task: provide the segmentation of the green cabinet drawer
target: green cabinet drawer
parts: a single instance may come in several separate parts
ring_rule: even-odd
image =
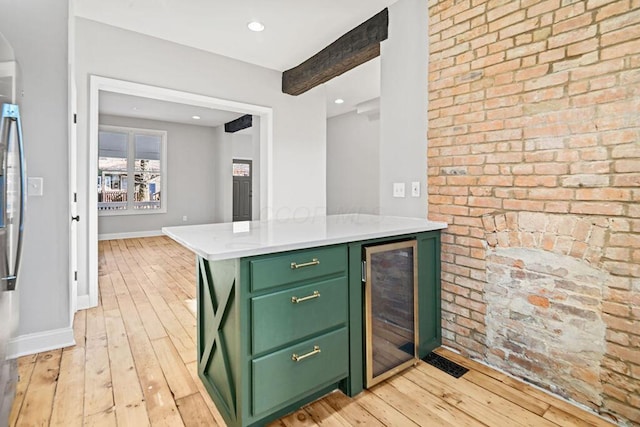
[[[347,287],[347,276],[341,277],[292,288],[251,299],[252,353],[257,354],[286,344],[291,341],[311,335],[335,326],[346,324],[348,300]]]
[[[347,329],[343,328],[270,354],[252,361],[252,383],[253,415],[257,416],[266,411],[270,411],[279,406],[297,400],[314,391],[346,377],[348,373],[348,351],[349,347]],[[293,360],[294,354],[300,357],[298,361]]]
[[[251,291],[258,291],[299,281],[317,278],[327,275],[346,271],[347,265],[347,249],[345,245],[325,247],[290,252],[280,255],[250,260],[251,276]]]

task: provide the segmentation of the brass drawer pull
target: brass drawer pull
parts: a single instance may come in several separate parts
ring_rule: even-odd
[[[316,345],[317,346],[314,346],[312,351],[308,353],[302,355],[292,354],[291,358],[295,363],[304,359],[320,353],[321,351],[320,347]]]
[[[294,296],[291,297],[291,301],[294,305],[295,304],[313,299],[318,298],[321,296],[319,292],[320,291],[314,291],[312,295],[307,296],[301,298]]]
[[[298,264],[294,262],[291,263],[291,269],[297,269],[311,266],[318,265],[321,263],[320,262],[317,258],[313,258],[313,260],[312,261],[300,264]]]

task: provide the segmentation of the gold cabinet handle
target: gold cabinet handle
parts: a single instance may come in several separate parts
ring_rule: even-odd
[[[295,304],[313,299],[318,298],[320,297],[320,293],[317,290],[313,292],[313,294],[308,296],[299,298],[300,297],[293,296],[291,297],[291,301],[294,305]]]
[[[304,359],[315,355],[320,353],[321,351],[320,347],[316,345],[317,346],[314,346],[312,351],[308,353],[302,355],[292,354],[291,358],[294,362],[298,362]]]
[[[313,260],[312,261],[300,264],[295,263],[297,262],[292,262],[291,265],[291,269],[297,269],[311,266],[318,265],[321,263],[320,262],[317,258],[313,258]]]

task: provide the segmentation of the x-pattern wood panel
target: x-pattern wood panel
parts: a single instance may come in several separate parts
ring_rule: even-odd
[[[209,263],[201,258],[198,258],[199,270],[199,288],[203,293],[199,307],[215,315],[210,325],[201,325],[201,332],[198,337],[203,341],[201,351],[199,367],[199,373],[205,377],[215,358],[221,358],[225,371],[226,386],[225,391],[229,393],[229,399],[223,398],[229,412],[236,413],[235,398],[236,398],[235,383],[230,363],[230,352],[222,331],[224,327],[236,286],[235,280],[227,286],[219,286],[219,289],[226,289],[219,303],[216,298],[215,285],[211,272]],[[209,380],[211,387],[218,389],[220,384],[214,384]],[[219,393],[222,398],[225,393]]]

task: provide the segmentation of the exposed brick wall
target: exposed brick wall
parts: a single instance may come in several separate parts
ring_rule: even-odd
[[[442,268],[443,286],[443,334],[445,343],[496,365],[496,357],[509,358],[490,348],[487,333],[487,263],[499,248],[529,248],[575,259],[604,273],[597,296],[597,312],[601,314],[605,327],[603,354],[598,356],[597,385],[568,396],[605,414],[611,414],[623,422],[640,424],[640,0],[586,0],[445,1],[429,0],[429,26],[430,40],[428,161],[429,219],[446,221],[451,225],[443,236]],[[554,304],[534,296],[527,301],[538,309],[552,309]],[[512,372],[526,377],[514,362]],[[569,374],[558,382],[572,382]]]

